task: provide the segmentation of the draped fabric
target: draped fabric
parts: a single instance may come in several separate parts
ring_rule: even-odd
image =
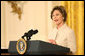
[[[61,1],[61,5],[62,5],[66,8],[67,14],[67,21],[66,22],[68,26],[74,30],[76,36],[77,48],[77,52],[74,54],[79,55],[83,55],[84,53],[84,1]]]

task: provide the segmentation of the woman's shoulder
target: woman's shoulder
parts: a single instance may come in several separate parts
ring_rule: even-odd
[[[66,32],[69,33],[73,33],[74,32],[73,29],[71,29],[68,25],[66,28]]]

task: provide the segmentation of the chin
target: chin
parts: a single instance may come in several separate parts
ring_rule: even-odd
[[[57,25],[59,25],[59,23],[54,23]]]

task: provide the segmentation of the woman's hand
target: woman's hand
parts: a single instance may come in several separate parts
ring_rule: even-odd
[[[56,41],[52,39],[47,40],[50,42],[48,43],[56,44]]]

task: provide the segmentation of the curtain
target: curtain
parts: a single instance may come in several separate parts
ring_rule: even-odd
[[[61,5],[62,5],[66,8],[67,14],[67,21],[66,22],[68,26],[74,30],[76,36],[77,48],[77,53],[76,51],[75,55],[84,55],[84,1],[61,1]]]

